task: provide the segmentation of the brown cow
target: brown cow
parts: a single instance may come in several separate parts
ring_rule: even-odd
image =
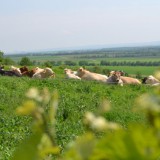
[[[130,77],[121,76],[121,75],[122,74],[117,71],[115,71],[115,75],[120,78],[123,82],[123,84],[141,84],[141,83],[138,79]]]
[[[25,76],[25,75],[29,77],[33,77],[34,74],[43,70],[44,69],[42,69],[38,67],[34,68],[30,70],[25,66],[23,67],[21,67],[20,70],[23,76]]]

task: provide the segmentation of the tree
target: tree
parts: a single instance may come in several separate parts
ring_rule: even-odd
[[[52,65],[50,61],[46,61],[46,63],[45,61],[43,65],[46,67],[52,68]]]
[[[23,65],[21,66],[26,65],[32,65],[32,64],[31,60],[27,57],[23,57],[20,62],[20,65]]]
[[[4,58],[3,60],[3,64],[8,65],[14,65],[15,63],[12,59],[7,57],[8,58]]]
[[[4,51],[3,53],[0,49],[0,62],[4,61],[3,60]]]

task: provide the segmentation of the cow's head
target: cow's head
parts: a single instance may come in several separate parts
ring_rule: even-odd
[[[4,70],[4,66],[2,65],[0,65],[0,70]]]
[[[146,84],[146,80],[149,78],[145,77],[142,79],[142,84]]]
[[[121,77],[120,79],[121,75],[120,72],[114,71],[113,71],[110,77],[113,83],[118,84],[119,82],[120,80],[121,82]]]
[[[26,66],[22,66],[24,67],[19,68],[22,74],[25,72],[28,72],[29,70]]]
[[[86,70],[82,67],[80,67],[77,72],[76,75],[80,77],[82,77],[85,73]]]
[[[145,82],[145,84],[152,84],[159,83],[159,80],[154,77],[155,76],[149,75],[151,76],[146,77]]]

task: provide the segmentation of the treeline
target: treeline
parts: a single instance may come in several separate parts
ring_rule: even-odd
[[[102,60],[100,63],[101,66],[160,66],[160,61],[134,61],[136,62],[130,61],[119,61],[121,62],[113,61],[106,61]]]
[[[84,60],[82,61],[77,62],[71,61],[56,61],[58,62],[54,61],[50,61],[44,62],[44,65],[47,66],[58,66],[62,65],[73,66],[78,66],[76,65],[83,66],[160,66],[160,61],[134,61],[136,62],[130,61],[119,61],[121,62],[115,61],[106,61],[104,60],[100,61],[100,63],[89,62]]]
[[[69,60],[65,61],[47,61],[43,62],[37,61],[36,60],[32,61],[27,57],[22,57],[22,59],[18,62],[17,63],[12,60],[13,59],[7,58],[1,58],[0,60],[0,64],[11,65],[16,65],[14,64],[23,65],[21,66],[26,65],[31,66],[31,65],[35,66],[38,65],[49,66],[47,67],[58,66],[64,65],[71,66],[103,66],[160,66],[160,61],[112,61],[102,60],[99,62],[91,62],[86,60],[82,60],[78,61],[79,62]]]

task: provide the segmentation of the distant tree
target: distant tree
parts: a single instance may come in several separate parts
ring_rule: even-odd
[[[15,65],[15,62],[10,58],[8,57],[3,59],[3,64],[8,65]]]
[[[102,68],[98,66],[93,66],[95,67],[91,68],[92,71],[98,73],[102,73]]]
[[[70,66],[75,66],[76,64],[76,62],[70,61],[64,61],[64,64]]]
[[[4,51],[3,53],[3,51],[0,51],[0,62],[4,61],[3,60]]]
[[[79,61],[79,66],[88,66],[88,62],[86,61]]]
[[[32,64],[31,60],[27,57],[23,57],[20,62],[20,64],[21,66],[26,65],[31,66],[29,65],[33,65]]]
[[[52,63],[50,61],[46,61],[46,63],[45,61],[43,65],[46,67],[52,68]]]
[[[35,61],[34,59],[32,62],[32,65],[36,65],[37,63],[36,59]]]
[[[56,61],[51,61],[49,62],[53,65],[51,66],[56,66]]]
[[[57,66],[58,66],[62,65],[62,61],[57,61]]]

